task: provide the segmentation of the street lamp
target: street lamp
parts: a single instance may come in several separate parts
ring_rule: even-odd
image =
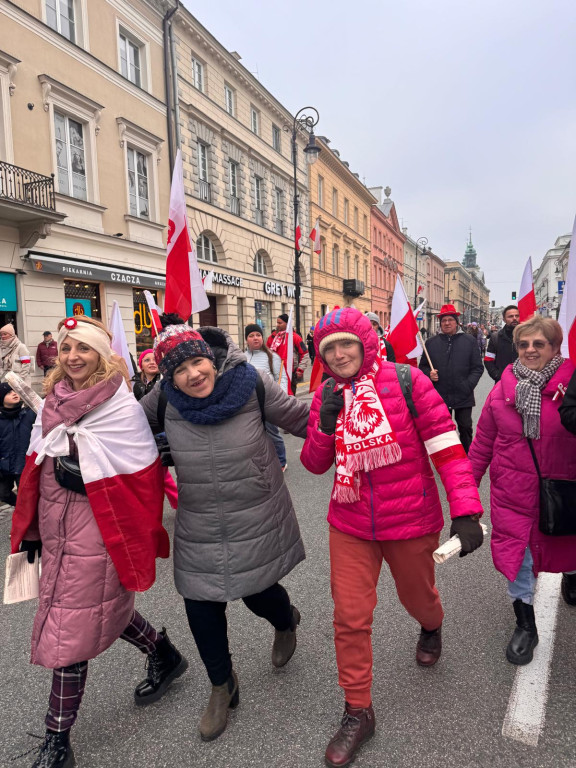
[[[416,248],[415,271],[415,276],[414,299],[414,310],[417,306],[418,288],[418,246],[420,245],[424,255],[425,247],[428,243],[428,239],[425,237],[420,237],[416,242]]]
[[[304,150],[307,165],[315,164],[321,149],[316,143],[313,127],[319,122],[319,112],[313,107],[304,107],[297,112],[293,119],[293,126],[284,125],[282,129],[291,134],[293,170],[293,181],[294,185],[293,194],[294,222],[294,272],[295,294],[295,328],[300,333],[300,296],[301,290],[300,267],[300,259],[302,252],[299,247],[300,243],[296,235],[298,224],[299,202],[299,196],[297,182],[297,136],[299,131],[305,131],[309,133],[308,143]]]

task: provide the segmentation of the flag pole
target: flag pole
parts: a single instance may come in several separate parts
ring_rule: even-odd
[[[431,369],[435,370],[428,352],[424,341],[421,335],[421,332],[419,328],[418,333],[418,337]]]
[[[278,385],[281,386],[282,375],[284,367],[284,362],[282,358],[281,361],[280,372],[279,376]]]

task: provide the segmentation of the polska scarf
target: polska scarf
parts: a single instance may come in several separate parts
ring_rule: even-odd
[[[375,379],[382,363],[377,359],[369,373],[344,385],[344,407],[337,419],[335,435],[336,463],[336,479],[332,498],[338,502],[350,503],[360,500],[360,471],[368,471],[400,461],[402,454],[401,448],[392,429],[375,385]]]
[[[541,393],[548,382],[563,363],[565,359],[558,353],[541,371],[535,371],[524,366],[518,358],[513,365],[513,372],[518,381],[515,391],[515,406],[523,421],[523,433],[526,438],[535,439],[540,439]]]
[[[246,403],[254,391],[258,374],[254,367],[246,363],[240,363],[217,378],[212,394],[204,398],[193,398],[174,388],[173,383],[168,379],[163,379],[160,386],[165,392],[168,400],[178,411],[183,418],[195,424],[217,424],[235,415]]]

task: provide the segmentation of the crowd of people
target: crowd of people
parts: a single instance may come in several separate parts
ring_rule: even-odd
[[[303,440],[301,462],[310,473],[323,474],[335,467],[331,498],[326,499],[336,662],[345,705],[341,724],[326,748],[325,762],[334,768],[348,765],[376,729],[372,697],[372,623],[381,568],[386,562],[400,602],[416,623],[414,663],[431,668],[441,657],[444,610],[435,579],[433,556],[444,524],[436,477],[444,485],[451,519],[450,535],[458,535],[464,556],[483,545],[479,484],[490,468],[491,551],[495,567],[506,578],[516,624],[505,655],[513,665],[529,664],[539,639],[532,605],[539,572],[562,572],[562,596],[576,606],[576,530],[560,536],[544,533],[539,526],[542,478],[576,482],[576,377],[573,363],[561,356],[562,330],[556,321],[537,316],[520,324],[516,306],[504,309],[502,329],[485,341],[481,327],[461,328],[456,308],[446,304],[439,313],[439,333],[428,337],[419,368],[397,364],[377,316],[348,307],[331,311],[310,330],[306,342],[293,330],[293,364],[289,363],[288,315],[279,315],[275,332],[265,339],[261,324],[251,323],[244,328],[244,351],[220,327],[193,328],[176,316],[164,315],[153,348],[139,354],[137,375],[130,381],[123,361],[112,352],[110,335],[100,321],[81,316],[61,320],[55,341],[47,332],[36,356],[44,374],[44,399],[36,415],[5,382],[0,383],[0,492],[4,501],[14,504],[11,552],[25,551],[30,564],[42,557],[39,605],[32,632],[32,662],[53,670],[44,735],[32,768],[67,768],[75,764],[70,734],[81,705],[89,662],[121,637],[146,656],[146,676],[133,690],[136,706],[158,701],[189,665],[163,628],[157,630],[135,609],[135,595],[155,583],[155,559],[169,557],[170,543],[161,519],[165,492],[177,508],[172,553],[175,587],[212,690],[198,726],[202,741],[216,740],[228,726],[228,711],[240,704],[240,675],[230,656],[226,610],[228,602],[241,599],[252,614],[270,624],[271,665],[284,668],[296,651],[300,611],[280,581],[306,558],[298,520],[285,480],[286,449],[280,429]],[[12,370],[27,379],[25,356],[12,326],[0,329],[3,371]],[[295,395],[313,351],[325,374],[310,403]],[[473,434],[474,391],[485,367],[495,382]]]

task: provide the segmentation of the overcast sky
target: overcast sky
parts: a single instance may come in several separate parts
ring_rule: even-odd
[[[470,227],[479,262],[497,305],[509,302],[511,290],[518,290],[525,261],[530,254],[535,269],[557,237],[571,231],[576,209],[576,0],[360,0],[275,3],[268,0],[183,0],[190,11],[229,50],[239,51],[244,65],[292,112],[310,103],[321,113],[317,133],[326,136],[367,186],[391,186],[398,216],[413,238],[427,237],[435,252],[445,260],[462,260]]]

